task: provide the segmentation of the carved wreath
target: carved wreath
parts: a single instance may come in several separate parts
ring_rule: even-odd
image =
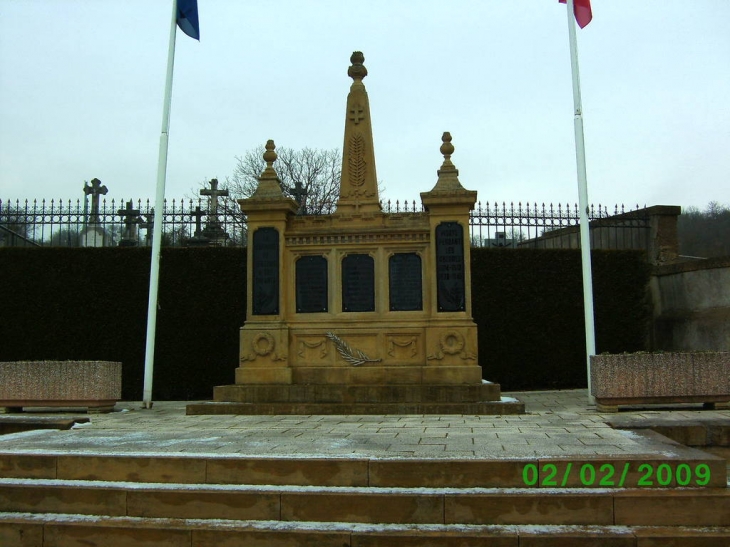
[[[334,344],[338,352],[343,358],[347,362],[354,366],[358,366],[368,362],[380,362],[382,359],[370,359],[363,351],[351,348],[346,342],[331,332],[327,332],[326,335]]]
[[[456,331],[447,331],[440,336],[439,343],[441,350],[444,354],[452,355],[459,354],[463,349],[465,345],[465,341],[463,335]]]
[[[254,336],[251,344],[254,352],[255,353],[260,356],[266,356],[274,350],[275,344],[274,338],[271,334],[264,332],[260,332]]]
[[[466,345],[464,336],[456,330],[443,332],[439,338],[439,349],[433,354],[428,356],[427,359],[432,360],[439,360],[443,359],[445,355],[455,355],[460,354],[460,357],[465,360],[475,360],[476,356],[465,349]]]

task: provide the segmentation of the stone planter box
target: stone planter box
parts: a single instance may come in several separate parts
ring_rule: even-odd
[[[604,355],[591,356],[591,387],[599,411],[617,411],[620,405],[658,404],[669,403],[704,403],[715,408],[727,408],[730,400],[730,352],[700,352],[696,353],[647,353]]]
[[[121,399],[121,380],[122,364],[118,362],[92,361],[19,361],[17,362],[0,362],[0,412],[19,412],[24,407],[85,407],[90,412],[108,412],[112,410],[116,402]]]

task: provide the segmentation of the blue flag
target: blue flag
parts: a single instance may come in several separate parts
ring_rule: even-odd
[[[197,40],[200,40],[200,33],[198,15],[197,0],[177,0],[177,24],[182,31],[187,35]]]

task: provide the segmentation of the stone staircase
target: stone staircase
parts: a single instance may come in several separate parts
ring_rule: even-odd
[[[725,459],[692,449],[682,461],[657,455],[641,459],[510,459],[478,460],[281,457],[245,457],[205,455],[101,455],[21,453],[0,453],[0,546],[57,546],[181,546],[352,547],[431,546],[435,547],[510,546],[730,546],[730,502]],[[650,486],[638,487],[647,480],[647,470],[652,470]]]

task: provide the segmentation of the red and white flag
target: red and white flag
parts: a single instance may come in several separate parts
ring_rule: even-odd
[[[591,22],[592,18],[592,12],[590,2],[590,0],[574,0],[574,12],[576,20],[581,29],[583,28]],[[567,3],[567,0],[559,0],[560,3]]]

